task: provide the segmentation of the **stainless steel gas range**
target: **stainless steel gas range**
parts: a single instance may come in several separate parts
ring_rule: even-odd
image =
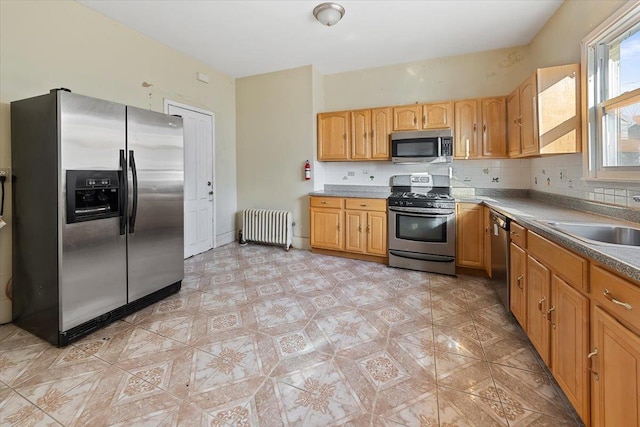
[[[410,175],[396,175],[391,178],[392,193],[388,200],[389,242],[389,266],[450,275],[455,275],[455,201],[451,195],[450,175],[434,175],[427,173],[415,173]]]

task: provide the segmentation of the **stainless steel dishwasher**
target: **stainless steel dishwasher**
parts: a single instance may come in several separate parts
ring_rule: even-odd
[[[490,214],[491,240],[491,263],[492,283],[501,301],[509,313],[509,234],[510,220],[503,215],[491,209]]]

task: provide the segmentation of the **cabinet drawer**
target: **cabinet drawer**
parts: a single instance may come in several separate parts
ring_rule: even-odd
[[[385,212],[387,207],[386,203],[386,199],[377,199],[355,198],[345,198],[346,205],[346,209],[353,210],[380,211]]]
[[[624,279],[592,264],[591,269],[591,289],[592,299],[616,317],[629,323],[635,328],[640,329],[640,288]]]
[[[523,249],[526,249],[526,229],[515,222],[510,222],[510,237],[511,241]]]
[[[527,232],[527,248],[529,253],[544,264],[552,269],[555,274],[562,278],[575,288],[585,293],[588,292],[587,280],[588,272],[588,264],[587,260],[573,253],[529,230]]]
[[[343,198],[333,197],[320,197],[312,196],[310,199],[310,206],[313,207],[332,208],[336,208],[340,209],[343,208],[343,204],[344,200]]]

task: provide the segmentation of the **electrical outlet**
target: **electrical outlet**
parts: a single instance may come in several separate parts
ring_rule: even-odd
[[[10,169],[8,168],[0,168],[0,176],[4,176],[9,177],[10,173]]]
[[[347,173],[347,177],[348,176],[352,177],[355,176],[355,172],[351,171],[348,171]]]
[[[567,170],[565,169],[560,169],[560,181],[562,182],[566,182],[567,180]]]
[[[369,175],[369,173],[367,169],[362,169],[362,174],[367,175]]]

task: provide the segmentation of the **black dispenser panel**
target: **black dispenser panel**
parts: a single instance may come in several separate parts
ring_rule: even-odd
[[[120,216],[120,197],[122,197],[119,186],[119,177],[120,171],[67,170],[66,174],[67,224]]]

